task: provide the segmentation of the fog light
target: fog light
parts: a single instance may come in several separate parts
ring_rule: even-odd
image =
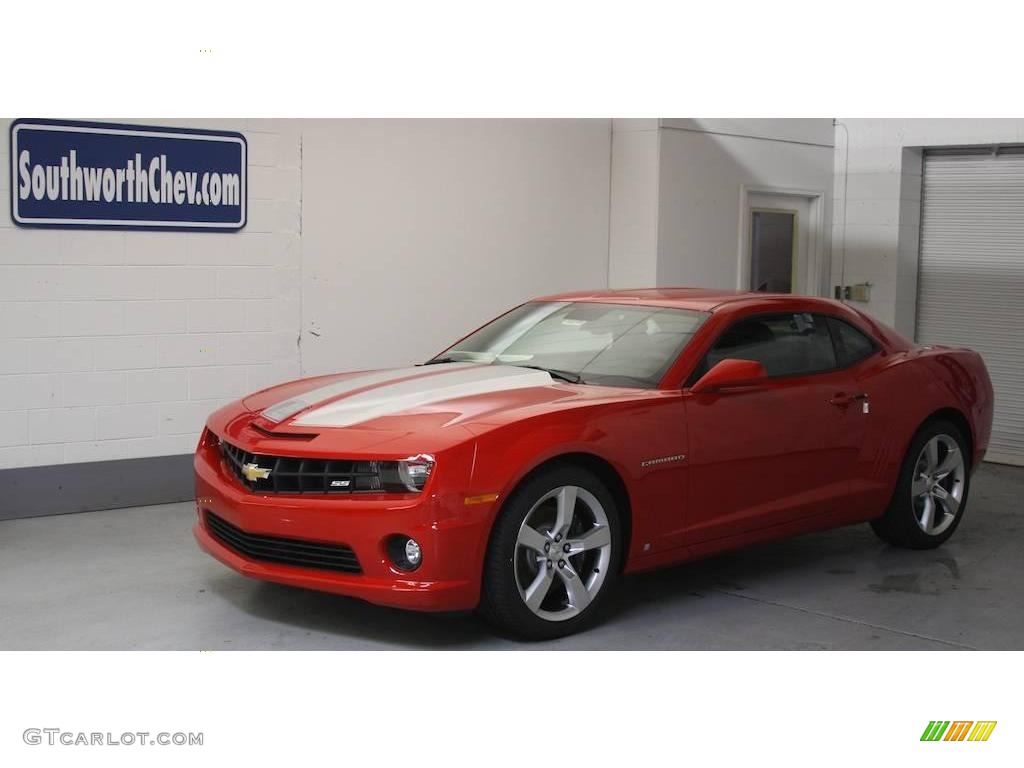
[[[418,568],[422,560],[422,552],[420,544],[415,540],[407,536],[401,535],[391,536],[387,543],[387,552],[395,567],[403,571],[412,571]]]
[[[406,559],[411,566],[416,567],[420,564],[422,554],[420,546],[415,540],[410,538],[406,541],[404,550]]]

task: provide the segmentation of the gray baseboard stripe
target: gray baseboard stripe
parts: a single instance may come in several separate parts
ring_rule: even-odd
[[[0,520],[61,514],[185,501],[194,498],[193,455],[187,454],[169,456],[20,468],[0,470]]]

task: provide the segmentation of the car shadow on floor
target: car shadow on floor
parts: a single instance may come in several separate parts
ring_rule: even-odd
[[[338,636],[340,649],[377,646],[422,649],[459,649],[465,646],[479,646],[494,637],[487,625],[472,613],[425,613],[378,606],[353,598],[266,582],[244,582],[244,588],[240,588],[237,574],[227,573],[209,584],[210,591],[231,603],[250,616],[278,624],[284,624],[308,634],[317,633]]]
[[[587,632],[601,632],[618,623],[642,619],[644,611],[684,611],[696,601],[717,593],[742,593],[749,587],[778,582],[792,576],[809,579],[851,579],[862,569],[875,575],[863,579],[876,581],[879,570],[922,566],[944,559],[946,567],[956,567],[947,555],[894,550],[879,542],[866,526],[855,526],[755,546],[707,559],[626,577],[609,599],[600,621]],[[575,647],[571,638],[551,643],[521,643],[500,635],[474,613],[420,613],[376,606],[351,598],[263,582],[240,581],[236,574],[226,574],[210,584],[210,590],[251,616],[313,633],[338,636],[340,648],[373,646],[426,649]],[[870,588],[865,582],[859,589]]]

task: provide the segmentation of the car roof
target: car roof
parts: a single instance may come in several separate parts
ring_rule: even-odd
[[[540,298],[535,301],[605,302],[681,309],[714,313],[723,310],[747,314],[759,312],[817,312],[836,316],[861,327],[891,351],[914,349],[914,342],[871,317],[837,300],[825,298],[790,294],[684,287],[661,287],[659,288],[613,289],[564,293]]]
[[[561,301],[627,303],[705,311],[710,311],[724,304],[738,301],[751,300],[775,302],[804,298],[785,294],[686,287],[661,287],[655,288],[615,289],[573,292],[541,297],[538,301]]]

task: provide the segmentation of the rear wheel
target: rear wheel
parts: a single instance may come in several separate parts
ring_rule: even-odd
[[[572,634],[592,619],[617,574],[621,546],[618,513],[611,494],[591,472],[567,465],[545,471],[528,480],[510,496],[494,525],[485,567],[480,611],[502,630],[529,639],[547,639]]]
[[[881,539],[898,546],[917,549],[937,547],[952,535],[963,516],[967,503],[970,475],[966,441],[958,428],[950,422],[934,421],[924,425],[915,436],[904,460],[894,496],[887,511],[870,525]]]

